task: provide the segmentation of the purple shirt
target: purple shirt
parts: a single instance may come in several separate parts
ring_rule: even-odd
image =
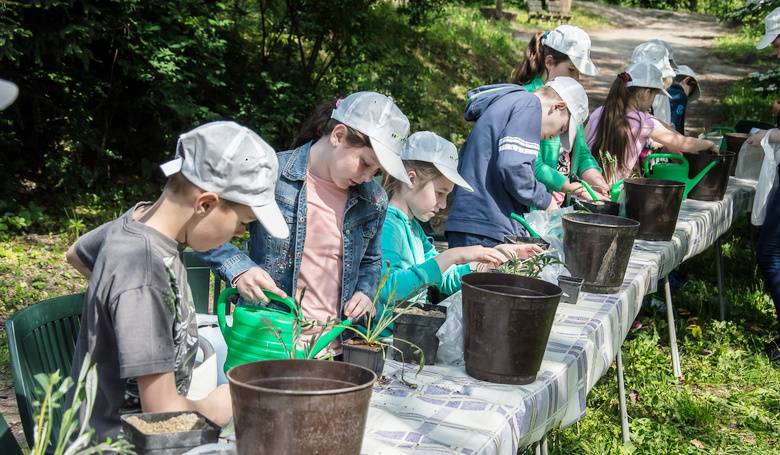
[[[619,180],[624,179],[629,177],[639,158],[642,150],[654,128],[661,124],[650,114],[645,112],[635,111],[630,111],[627,115],[629,126],[629,140],[627,148],[623,154],[623,162],[621,167],[617,171],[617,175],[612,177],[613,182]],[[586,142],[595,155],[598,152],[593,147],[596,141],[596,137],[603,108],[603,106],[598,108],[590,115],[586,130]]]

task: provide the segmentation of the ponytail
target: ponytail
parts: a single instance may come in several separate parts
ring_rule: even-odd
[[[336,107],[339,100],[333,99],[322,103],[316,107],[314,111],[303,123],[298,133],[291,143],[290,149],[297,148],[309,142],[316,141],[322,137],[330,134],[336,126],[343,123],[331,118],[332,112]],[[347,129],[346,141],[350,146],[357,147],[371,147],[370,139],[358,131],[350,127],[345,125]]]
[[[597,128],[595,140],[591,149],[597,156],[597,160],[601,161],[601,151],[610,152],[617,160],[617,171],[621,173],[628,171],[625,160],[626,151],[629,145],[629,135],[633,136],[629,125],[628,116],[631,102],[637,91],[637,87],[625,87],[630,77],[627,73],[620,73],[612,84],[608,93]],[[616,176],[605,176],[608,181],[614,180]],[[603,169],[607,163],[600,163]]]
[[[524,56],[513,71],[511,78],[513,83],[521,85],[532,82],[536,76],[543,74],[545,70],[545,60],[548,55],[552,57],[555,65],[570,59],[567,55],[550,47],[543,44],[542,42],[546,32],[539,31],[531,38],[525,51]]]

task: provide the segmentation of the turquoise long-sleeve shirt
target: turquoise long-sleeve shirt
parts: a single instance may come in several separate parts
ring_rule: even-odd
[[[380,301],[386,304],[392,293],[394,301],[406,299],[414,301],[425,298],[427,287],[432,285],[437,287],[443,294],[453,294],[461,289],[461,276],[471,273],[469,264],[451,266],[442,274],[435,259],[438,254],[434,245],[416,219],[411,219],[401,210],[389,204],[382,231],[381,244],[383,263],[383,277],[389,265],[390,272],[387,281],[380,294]]]
[[[535,177],[544,184],[549,191],[561,191],[568,177],[560,173],[557,168],[561,146],[560,135],[552,139],[543,139],[540,143],[539,155],[535,162]],[[595,169],[602,173],[601,168],[591,152],[586,142],[583,126],[581,124],[577,130],[574,146],[571,155],[571,172],[580,178],[584,172],[590,169]],[[532,92],[544,85],[540,75],[531,82],[524,85],[525,89]]]

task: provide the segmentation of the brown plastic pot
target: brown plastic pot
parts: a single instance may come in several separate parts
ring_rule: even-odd
[[[717,155],[705,152],[697,153],[683,153],[689,164],[689,177],[696,176],[713,161],[718,162],[687,195],[689,199],[705,201],[718,201],[722,200],[725,194],[729,181],[730,170],[736,163],[736,153],[728,151]]]
[[[726,133],[725,135],[727,143],[727,151],[732,152],[736,154],[729,169],[729,176],[735,176],[736,163],[738,155],[741,150],[744,143],[750,135],[746,133],[734,133]]]
[[[248,363],[231,368],[227,374],[229,382],[235,423],[238,454],[244,455],[255,454],[263,455],[335,453],[340,454],[360,454],[369,404],[376,376],[372,371],[349,363],[317,360],[275,360]]]
[[[626,217],[635,220],[640,223],[637,239],[655,241],[669,241],[673,236],[683,197],[685,187],[684,183],[668,180],[640,178],[636,179],[625,179],[624,185]]]
[[[566,266],[573,276],[584,278],[582,290],[593,293],[617,293],[622,285],[634,242],[640,226],[639,222],[626,218],[608,215],[580,213],[572,213],[562,216],[564,252]]]
[[[490,382],[506,384],[528,384],[534,381],[542,361],[557,307],[562,293],[559,287],[541,280],[503,273],[471,273],[462,278],[462,288],[464,339],[464,355],[466,372],[474,378]]]

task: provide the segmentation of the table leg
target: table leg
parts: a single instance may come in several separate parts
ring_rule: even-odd
[[[534,455],[541,455],[541,444],[540,442],[536,442],[535,444],[534,442]]]
[[[548,451],[547,436],[545,435],[542,439],[540,443],[541,447],[541,455],[548,455]]]
[[[682,378],[678,348],[677,343],[676,330],[670,285],[668,275],[664,277],[664,286],[666,307],[667,319],[669,330],[670,345],[672,358],[672,364],[675,377]]]
[[[622,440],[624,444],[630,443],[630,430],[629,428],[624,381],[624,371],[622,359],[622,349],[619,349],[617,355],[617,367],[618,385],[621,420]]]
[[[720,238],[718,238],[715,243],[716,255],[716,263],[717,281],[719,294],[720,314],[720,320],[725,320],[726,314],[726,301],[724,293],[724,285],[723,264],[722,243]]]

